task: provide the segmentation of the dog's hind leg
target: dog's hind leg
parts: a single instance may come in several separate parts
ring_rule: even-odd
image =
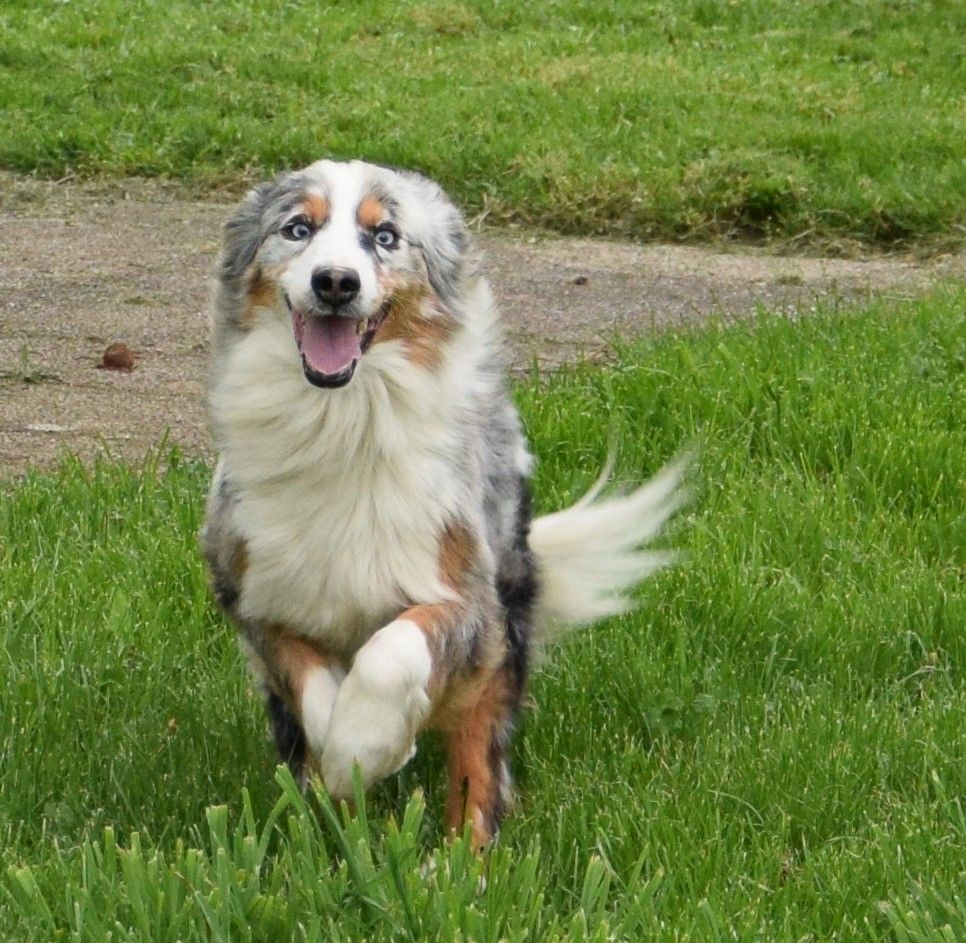
[[[484,681],[478,700],[465,702],[463,708],[454,712],[447,725],[449,758],[449,793],[447,803],[447,821],[452,830],[459,831],[467,821],[471,823],[474,847],[481,848],[496,836],[501,819],[512,799],[511,781],[507,755],[515,721],[523,698],[529,669],[532,628],[532,609],[538,586],[535,562],[527,541],[530,517],[529,491],[525,481],[520,479],[514,538],[502,556],[496,582],[499,599],[505,613],[505,644],[502,664]]]
[[[513,729],[513,721],[519,702],[519,690],[510,667],[505,664],[491,675],[483,685],[479,698],[456,716],[448,727],[447,733],[449,789],[447,804],[447,824],[452,831],[459,832],[467,821],[471,826],[471,839],[475,849],[480,850],[496,836],[503,815],[512,798],[510,774],[506,755]]]

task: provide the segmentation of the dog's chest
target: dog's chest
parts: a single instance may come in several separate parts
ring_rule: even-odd
[[[279,486],[243,490],[236,508],[236,522],[247,543],[247,562],[239,602],[240,614],[323,640],[337,650],[350,652],[412,602],[433,602],[446,594],[439,581],[439,535],[452,509],[451,490],[442,471],[430,458],[414,456],[408,469],[384,464],[338,477],[306,475]]]
[[[212,416],[220,433],[223,469],[234,494],[230,526],[245,542],[246,562],[237,607],[241,616],[319,639],[335,650],[348,654],[408,605],[448,598],[439,576],[439,540],[446,525],[465,512],[466,498],[459,469],[461,390],[444,388],[425,372],[415,372],[394,352],[369,351],[366,366],[344,390],[319,392],[309,387],[291,356],[291,339],[285,331],[264,329],[249,336],[234,352],[212,394]],[[380,378],[392,374],[395,386]]]

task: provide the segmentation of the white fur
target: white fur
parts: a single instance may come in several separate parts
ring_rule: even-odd
[[[674,555],[664,552],[648,552],[638,549],[658,533],[664,523],[687,497],[680,486],[685,463],[681,462],[668,467],[632,493],[598,500],[599,493],[606,481],[607,471],[583,499],[569,508],[537,519],[532,524],[529,543],[537,558],[541,581],[535,619],[538,636],[547,637],[627,610],[633,606],[627,592],[651,573],[672,561]]]
[[[333,797],[351,796],[353,763],[358,762],[363,783],[367,786],[401,768],[415,754],[415,737],[428,713],[430,704],[427,688],[432,668],[432,662],[424,634],[412,621],[397,619],[376,633],[360,650],[337,695],[325,744],[321,752],[320,765],[324,784]]]
[[[303,250],[298,253],[287,266],[279,282],[295,308],[304,310],[311,308],[314,302],[311,284],[312,273],[319,267],[335,266],[355,270],[360,278],[361,285],[357,303],[362,310],[371,311],[377,307],[379,291],[378,281],[372,257],[361,246],[355,210],[364,193],[366,178],[363,165],[358,163],[343,164],[323,161],[317,168],[323,169],[329,185],[339,197],[330,201],[330,216],[327,223]]]
[[[405,361],[397,345],[375,345],[366,355],[350,385],[338,391],[318,391],[305,383],[289,325],[268,316],[237,345],[211,398],[215,422],[225,428],[224,467],[240,497],[232,521],[247,544],[249,564],[238,605],[242,616],[279,622],[304,635],[325,639],[335,650],[352,651],[363,638],[398,612],[408,598],[433,603],[451,595],[438,578],[438,532],[462,503],[450,469],[458,448],[452,420],[462,398],[460,389],[450,389]]]
[[[316,666],[309,671],[303,685],[300,708],[302,725],[305,732],[308,745],[314,755],[320,755],[328,730],[333,708],[340,686],[345,675],[340,669],[330,667]]]

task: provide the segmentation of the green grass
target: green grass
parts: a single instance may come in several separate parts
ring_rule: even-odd
[[[966,193],[962,114],[964,7],[957,2],[835,1],[796,4],[774,0],[551,0],[530,4],[507,0],[452,3],[375,0],[371,2],[153,3],[106,0],[72,3],[7,0],[0,12],[0,167],[58,177],[64,174],[161,175],[223,185],[332,154],[420,168],[442,182],[471,213],[574,233],[605,233],[639,238],[775,237],[826,243],[844,239],[889,244],[962,238]]]
[[[8,484],[0,508],[0,938],[15,940],[583,940],[952,941],[966,936],[964,604],[964,288],[951,288],[918,302],[823,314],[796,324],[768,315],[753,324],[664,337],[628,347],[612,369],[577,368],[523,384],[517,394],[540,462],[535,486],[544,510],[569,501],[593,480],[613,431],[621,438],[620,476],[637,479],[690,441],[702,444],[695,502],[670,537],[688,561],[645,585],[643,610],[580,635],[538,673],[515,753],[521,804],[485,862],[439,842],[443,775],[439,750],[425,742],[412,766],[370,795],[366,819],[343,819],[322,799],[305,802],[284,776],[277,780],[260,704],[249,688],[230,630],[211,605],[195,543],[207,470],[172,456],[165,469],[76,464]]]

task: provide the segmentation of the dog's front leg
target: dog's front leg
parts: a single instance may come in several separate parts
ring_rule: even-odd
[[[280,757],[287,762],[297,780],[303,785],[307,782],[306,749],[313,756],[318,756],[325,741],[336,696],[345,673],[337,661],[325,655],[318,644],[310,639],[289,634],[273,626],[250,623],[245,625],[243,645],[249,656],[251,670],[265,683],[268,711]]]
[[[358,763],[365,787],[401,768],[415,754],[415,738],[430,713],[432,690],[436,686],[434,649],[444,627],[460,617],[457,608],[450,604],[415,606],[375,633],[359,651],[336,696],[326,740],[320,756],[320,767],[325,786],[334,797],[343,798],[351,794],[353,764]]]

